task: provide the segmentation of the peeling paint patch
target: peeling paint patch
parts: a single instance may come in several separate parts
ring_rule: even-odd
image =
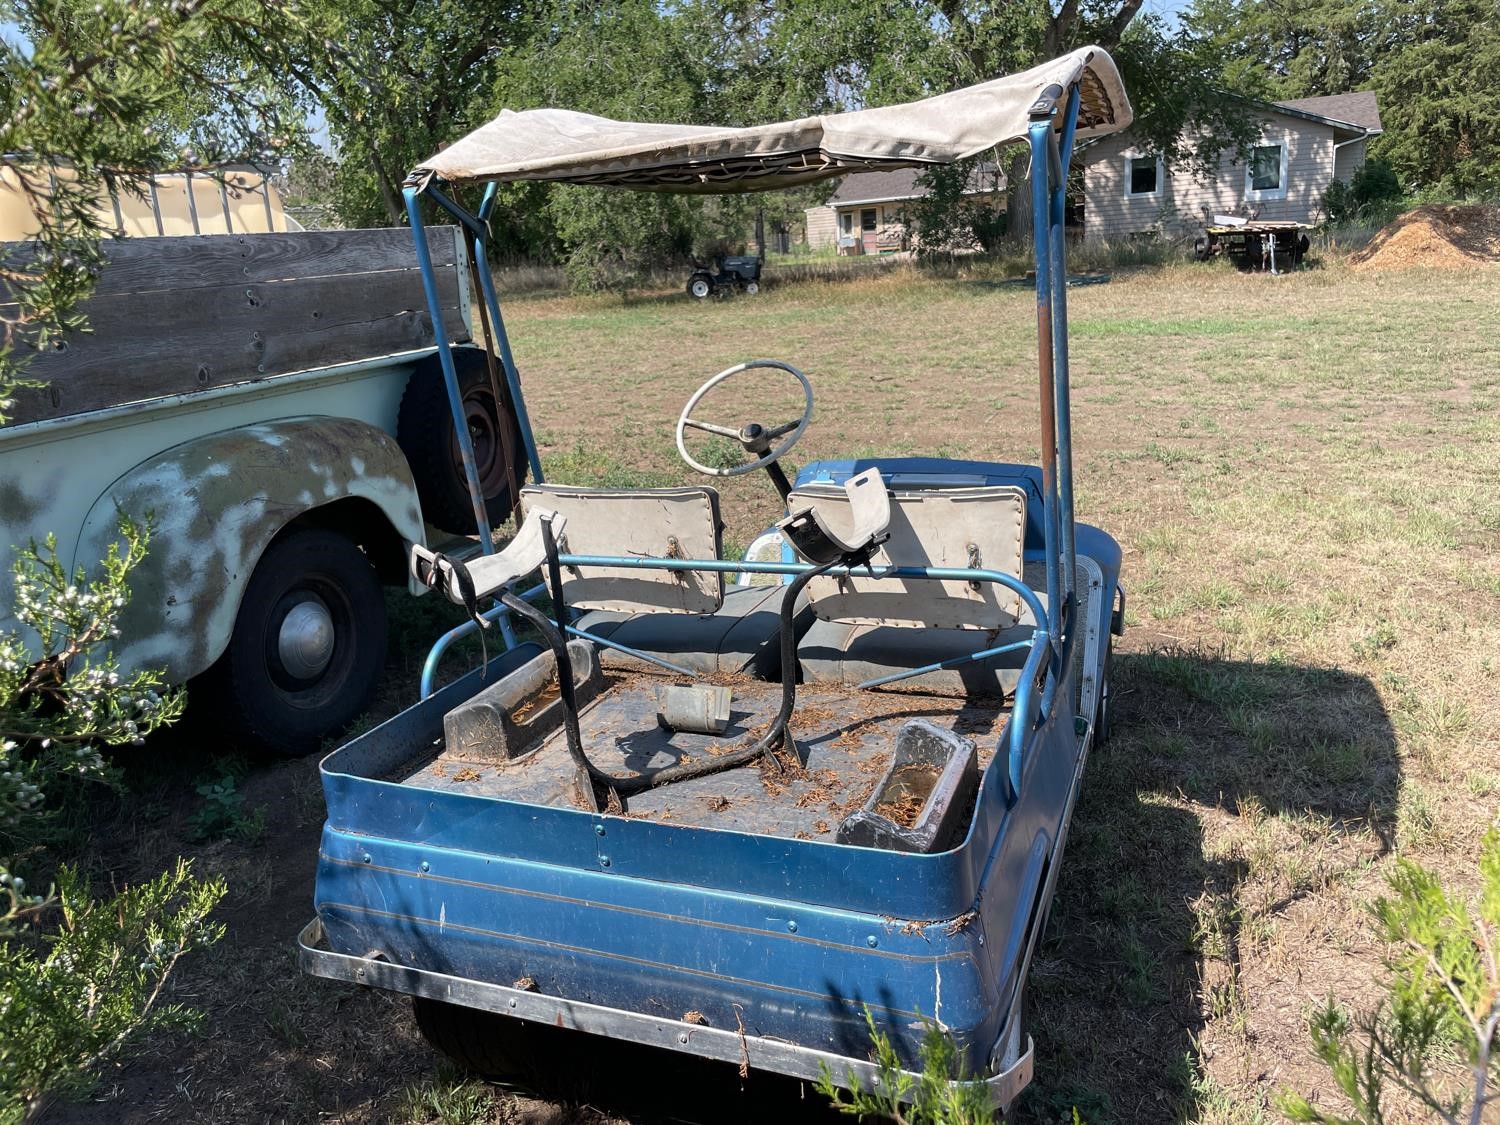
[[[121,619],[122,643],[117,652],[124,671],[147,666],[165,667],[173,680],[182,681],[207,669],[228,643],[247,582],[267,544],[290,520],[325,503],[357,495],[373,502],[404,541],[421,541],[422,529],[410,469],[393,438],[367,423],[346,419],[316,418],[267,423],[210,435],[179,447],[130,471],[112,486],[85,519],[79,557],[99,557],[116,534],[118,510],[134,515],[154,511],[155,529],[150,553],[133,580],[134,596]],[[353,447],[364,451],[360,473],[339,452]],[[310,471],[320,480],[316,490],[308,487]]]

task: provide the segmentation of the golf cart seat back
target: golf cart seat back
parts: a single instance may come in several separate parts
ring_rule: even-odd
[[[976,488],[932,489],[890,492],[886,541],[874,550],[872,565],[971,568],[993,570],[1021,578],[1026,519],[1026,494],[1021,488],[1006,485]],[[1022,612],[1021,596],[999,584],[917,579],[879,579],[854,575],[843,577],[817,577],[807,585],[812,612],[822,620],[895,627],[993,630],[1015,626]],[[836,535],[858,534],[853,501],[844,489],[831,485],[816,485],[793,491],[788,500],[789,510],[812,508]]]
[[[809,602],[817,619],[800,641],[798,655],[806,680],[854,685],[878,677],[995,648],[1030,636],[1034,622],[1017,593],[995,583],[916,579],[876,579],[857,576],[819,577],[808,584]],[[930,488],[892,491],[888,538],[872,556],[872,565],[972,568],[995,571],[1022,578],[1027,506],[1025,489],[1008,485],[971,488]],[[1022,650],[896,682],[895,687],[948,693],[1003,694],[1014,690],[1026,653]],[[814,502],[836,532],[848,515],[839,511],[842,490],[830,485],[815,485],[794,491],[788,501],[792,509]]]
[[[779,640],[780,587],[737,588],[725,596],[722,573],[714,572],[563,566],[563,595],[569,608],[588,611],[574,623],[578,629],[706,676],[722,672],[743,672],[773,680],[780,677]],[[721,558],[722,532],[718,493],[711,487],[620,490],[541,485],[522,489],[523,511],[551,511],[568,522],[560,546],[563,554],[712,559]],[[601,666],[639,671],[646,666],[635,656],[603,645],[598,654]]]
[[[545,484],[523,488],[520,500],[529,525],[533,512],[548,511],[567,522],[557,542],[561,554],[674,559],[719,559],[723,540],[718,491],[708,487],[645,489],[582,488]],[[681,614],[714,614],[724,600],[723,574],[713,571],[684,571],[565,565],[562,569],[562,596],[569,608],[633,613],[645,611]]]

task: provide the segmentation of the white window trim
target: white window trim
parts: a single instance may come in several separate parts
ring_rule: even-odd
[[[1264,138],[1251,147],[1251,155],[1247,160],[1245,175],[1245,187],[1244,198],[1248,201],[1266,201],[1285,200],[1288,194],[1289,180],[1289,143],[1285,138],[1274,140]],[[1280,156],[1279,187],[1275,188],[1258,190],[1253,187],[1253,152],[1254,148],[1279,146]]]
[[[1133,200],[1155,199],[1162,195],[1166,181],[1164,161],[1161,156],[1156,157],[1156,188],[1149,192],[1133,192],[1131,188],[1133,175],[1133,161],[1138,160],[1149,159],[1149,157],[1128,153],[1125,157],[1125,173],[1124,180],[1125,198]]]

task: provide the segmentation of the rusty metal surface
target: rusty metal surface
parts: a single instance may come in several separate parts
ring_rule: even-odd
[[[998,698],[961,698],[893,692],[857,692],[821,685],[800,689],[791,725],[803,765],[784,761],[781,773],[762,763],[646,791],[626,799],[625,815],[674,824],[832,842],[839,823],[864,804],[890,761],[900,727],[917,717],[976,740],[982,765],[990,759],[1010,711]],[[613,773],[660,770],[688,758],[727,753],[760,736],[780,703],[780,685],[740,678],[732,682],[731,724],[722,736],[667,731],[658,724],[659,695],[678,678],[645,674],[612,678],[605,692],[582,710],[579,720],[586,750],[598,766]],[[554,728],[524,757],[507,760],[503,753],[442,750],[404,778],[406,785],[561,807],[575,808],[572,769],[560,731]]]
[[[150,512],[154,528],[150,553],[132,577],[133,599],[120,618],[121,641],[116,651],[123,670],[145,667],[165,668],[169,681],[180,682],[207,669],[228,643],[246,583],[269,541],[295,517],[342,500],[365,499],[406,543],[421,541],[422,520],[409,467],[394,439],[374,426],[351,418],[293,418],[238,428],[190,441],[136,466],[103,492],[82,524],[77,554],[80,559],[101,559],[116,536],[119,511],[139,519]]]

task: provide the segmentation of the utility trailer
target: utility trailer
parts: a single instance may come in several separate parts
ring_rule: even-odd
[[[1030,145],[1035,225],[1040,464],[902,457],[814,461],[790,473],[786,458],[813,420],[813,380],[784,360],[741,361],[709,379],[684,404],[675,434],[687,465],[710,478],[764,470],[786,513],[737,560],[724,558],[715,488],[596,489],[543,480],[492,281],[481,271],[481,292],[534,473],[512,541],[468,562],[418,548],[412,573],[472,615],[430,652],[420,702],[332,753],[321,765],[327,805],[313,918],[300,937],[300,965],[311,974],[411,994],[423,1034],[466,1067],[493,1076],[524,1068],[528,1048],[558,1030],[643,1044],[782,1074],[874,1083],[866,1012],[913,1067],[929,1020],[953,1037],[962,1066],[952,1080],[984,1083],[996,1106],[1010,1106],[1032,1076],[1032,1046],[1022,1021],[1026,976],[1049,909],[1087,754],[1107,730],[1110,643],[1124,623],[1119,547],[1104,531],[1074,522],[1064,231],[1066,173],[1076,140],[1124,129],[1132,114],[1116,68],[1105,51],[1088,47],[1021,74],[906,105],[735,130],[636,124],[553,110],[501,115],[418,168],[404,189],[420,258],[425,255],[424,204],[454,215],[482,264],[497,183],[531,179],[653,190],[736,192],[790,186],[856,170],[943,164],[1019,140]],[[499,634],[505,652],[437,691],[431,673],[446,644],[478,629]],[[800,415],[768,418],[754,403],[776,379],[801,392]],[[739,443],[747,460],[727,469],[697,449],[704,433]],[[482,185],[477,211],[461,206],[459,191]],[[541,641],[519,640],[517,616]]]

